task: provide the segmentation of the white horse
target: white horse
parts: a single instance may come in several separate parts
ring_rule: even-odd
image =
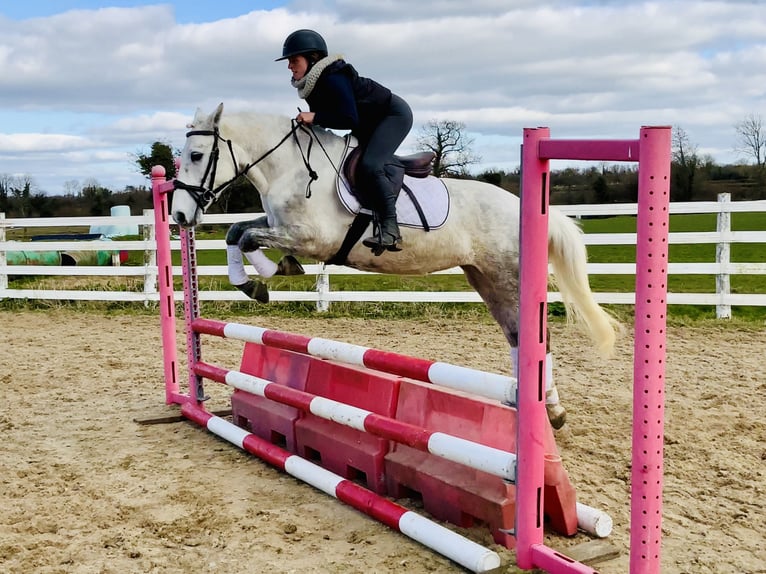
[[[347,139],[324,129],[299,125],[288,118],[246,113],[223,116],[223,103],[210,116],[197,110],[183,150],[172,205],[172,216],[179,225],[192,227],[200,223],[205,211],[231,182],[244,173],[258,190],[267,216],[233,225],[226,238],[230,281],[255,299],[268,300],[265,283],[249,281],[242,261],[242,252],[262,276],[298,274],[304,272],[292,255],[328,262],[338,251],[355,217],[340,203],[335,185]],[[402,250],[375,255],[359,241],[348,252],[344,264],[357,269],[389,274],[424,274],[460,266],[471,286],[478,292],[509,342],[515,373],[518,365],[519,198],[489,183],[458,179],[443,179],[450,196],[450,212],[442,227],[430,231],[402,227]],[[549,258],[569,317],[579,319],[601,355],[612,353],[618,323],[593,300],[586,270],[587,255],[579,226],[559,211],[551,207],[549,225]],[[558,395],[552,379],[552,359],[548,353],[547,404],[550,421],[556,429],[564,424],[565,411],[558,403]],[[276,248],[287,254],[277,265],[264,256],[259,247]]]

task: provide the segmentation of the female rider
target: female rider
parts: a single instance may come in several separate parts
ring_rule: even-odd
[[[295,120],[308,125],[315,124],[326,128],[348,130],[356,137],[363,150],[357,174],[359,184],[371,197],[371,204],[378,216],[378,233],[364,239],[362,243],[379,256],[384,250],[401,251],[401,235],[397,224],[395,203],[399,192],[385,174],[385,164],[392,163],[394,154],[412,127],[412,111],[405,101],[377,82],[359,75],[352,65],[346,62],[338,55],[328,56],[327,46],[322,36],[313,30],[301,29],[290,34],[285,40],[281,57],[275,61],[288,59],[288,68],[292,73],[291,83],[298,91],[299,96],[308,103],[310,111],[299,113]]]

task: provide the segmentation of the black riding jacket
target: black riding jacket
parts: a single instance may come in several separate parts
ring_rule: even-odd
[[[363,143],[367,142],[380,121],[388,114],[391,100],[391,91],[374,80],[360,76],[352,65],[342,60],[338,60],[323,70],[315,86],[306,99],[311,111],[315,113],[314,123],[326,128],[348,130]]]

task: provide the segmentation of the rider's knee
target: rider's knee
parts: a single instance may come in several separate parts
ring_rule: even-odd
[[[374,158],[368,158],[364,156],[360,160],[358,168],[358,175],[368,181],[373,181],[377,178],[385,175],[385,167],[383,163]]]

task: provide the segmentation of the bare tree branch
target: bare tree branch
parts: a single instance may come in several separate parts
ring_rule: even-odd
[[[466,175],[468,166],[480,161],[480,157],[472,151],[473,139],[465,135],[465,123],[447,120],[431,120],[421,127],[417,140],[419,149],[431,151],[435,154],[435,158],[432,173],[438,177],[460,175]]]
[[[756,166],[762,171],[766,165],[766,134],[761,116],[754,114],[750,114],[735,126],[738,138],[738,146],[736,149],[755,161]]]
[[[699,155],[697,145],[692,143],[688,135],[683,128],[679,126],[675,126],[672,133],[672,161],[674,165],[673,175],[675,183],[675,193],[673,199],[679,201],[690,201],[694,195],[695,187],[695,179],[698,171],[702,164],[702,159]]]

